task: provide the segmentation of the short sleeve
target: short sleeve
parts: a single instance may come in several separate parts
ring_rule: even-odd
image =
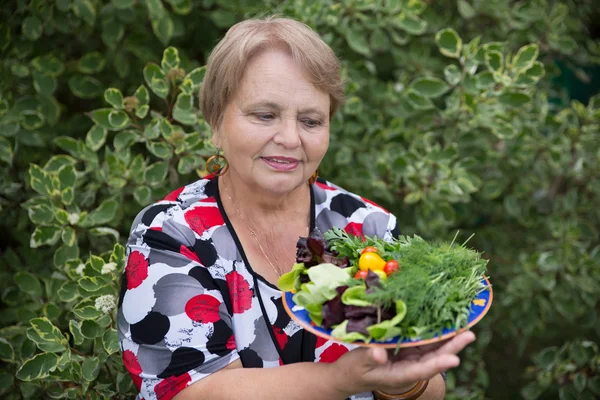
[[[392,214],[390,214],[390,222],[389,227],[390,225],[390,230],[391,238],[397,239],[400,235],[401,234],[397,218]]]
[[[174,203],[158,203],[143,210],[134,221],[127,247],[127,259],[122,281],[118,312],[118,328],[120,347],[124,363],[139,392],[138,399],[169,400],[189,385],[221,369],[239,358],[232,329],[231,315],[224,298],[228,296],[226,281],[213,277],[201,258],[216,258],[214,246],[198,237],[193,230],[177,217],[180,207]]]

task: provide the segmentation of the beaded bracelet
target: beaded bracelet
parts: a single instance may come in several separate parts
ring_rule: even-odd
[[[376,400],[412,400],[416,399],[422,395],[425,391],[428,385],[429,379],[424,381],[419,381],[412,389],[407,392],[400,394],[392,394],[379,391],[373,391]]]

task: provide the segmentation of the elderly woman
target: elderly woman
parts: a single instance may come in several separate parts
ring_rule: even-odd
[[[171,193],[165,199],[144,209],[134,221],[128,245],[128,259],[123,279],[119,310],[119,335],[123,360],[139,392],[138,399],[327,399],[443,399],[445,388],[442,372],[459,364],[457,353],[475,338],[471,332],[462,333],[442,346],[401,351],[394,357],[382,348],[363,348],[319,339],[291,320],[282,307],[281,292],[275,287],[279,277],[294,265],[297,239],[317,227],[323,232],[336,226],[356,235],[375,235],[389,239],[398,234],[396,218],[377,205],[317,177],[317,169],[328,149],[330,120],[343,100],[339,62],[330,48],[306,25],[283,17],[244,21],[232,27],[210,55],[201,94],[201,110],[212,128],[214,145],[222,151],[221,170]]]

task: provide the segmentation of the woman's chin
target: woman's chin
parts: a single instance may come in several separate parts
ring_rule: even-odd
[[[284,196],[296,190],[307,182],[300,177],[299,179],[297,176],[275,176],[273,177],[269,176],[262,180],[258,180],[257,185],[259,189],[267,193],[269,193],[275,196]],[[283,175],[282,173],[277,175]]]

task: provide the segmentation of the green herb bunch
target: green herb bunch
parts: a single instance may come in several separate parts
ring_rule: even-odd
[[[348,256],[354,264],[361,250],[367,246],[376,246],[383,258],[398,260],[401,266],[400,271],[391,275],[385,284],[366,295],[366,300],[381,306],[392,304],[397,300],[403,300],[406,304],[407,314],[399,325],[404,336],[426,339],[441,333],[444,328],[466,327],[471,309],[471,303],[478,293],[486,289],[482,281],[486,270],[487,260],[483,259],[480,253],[466,247],[466,242],[460,245],[444,242],[429,242],[416,235],[412,237],[404,236],[388,241],[377,238],[365,238],[353,237],[338,228],[326,233],[325,237],[330,243],[331,248],[343,256]]]

